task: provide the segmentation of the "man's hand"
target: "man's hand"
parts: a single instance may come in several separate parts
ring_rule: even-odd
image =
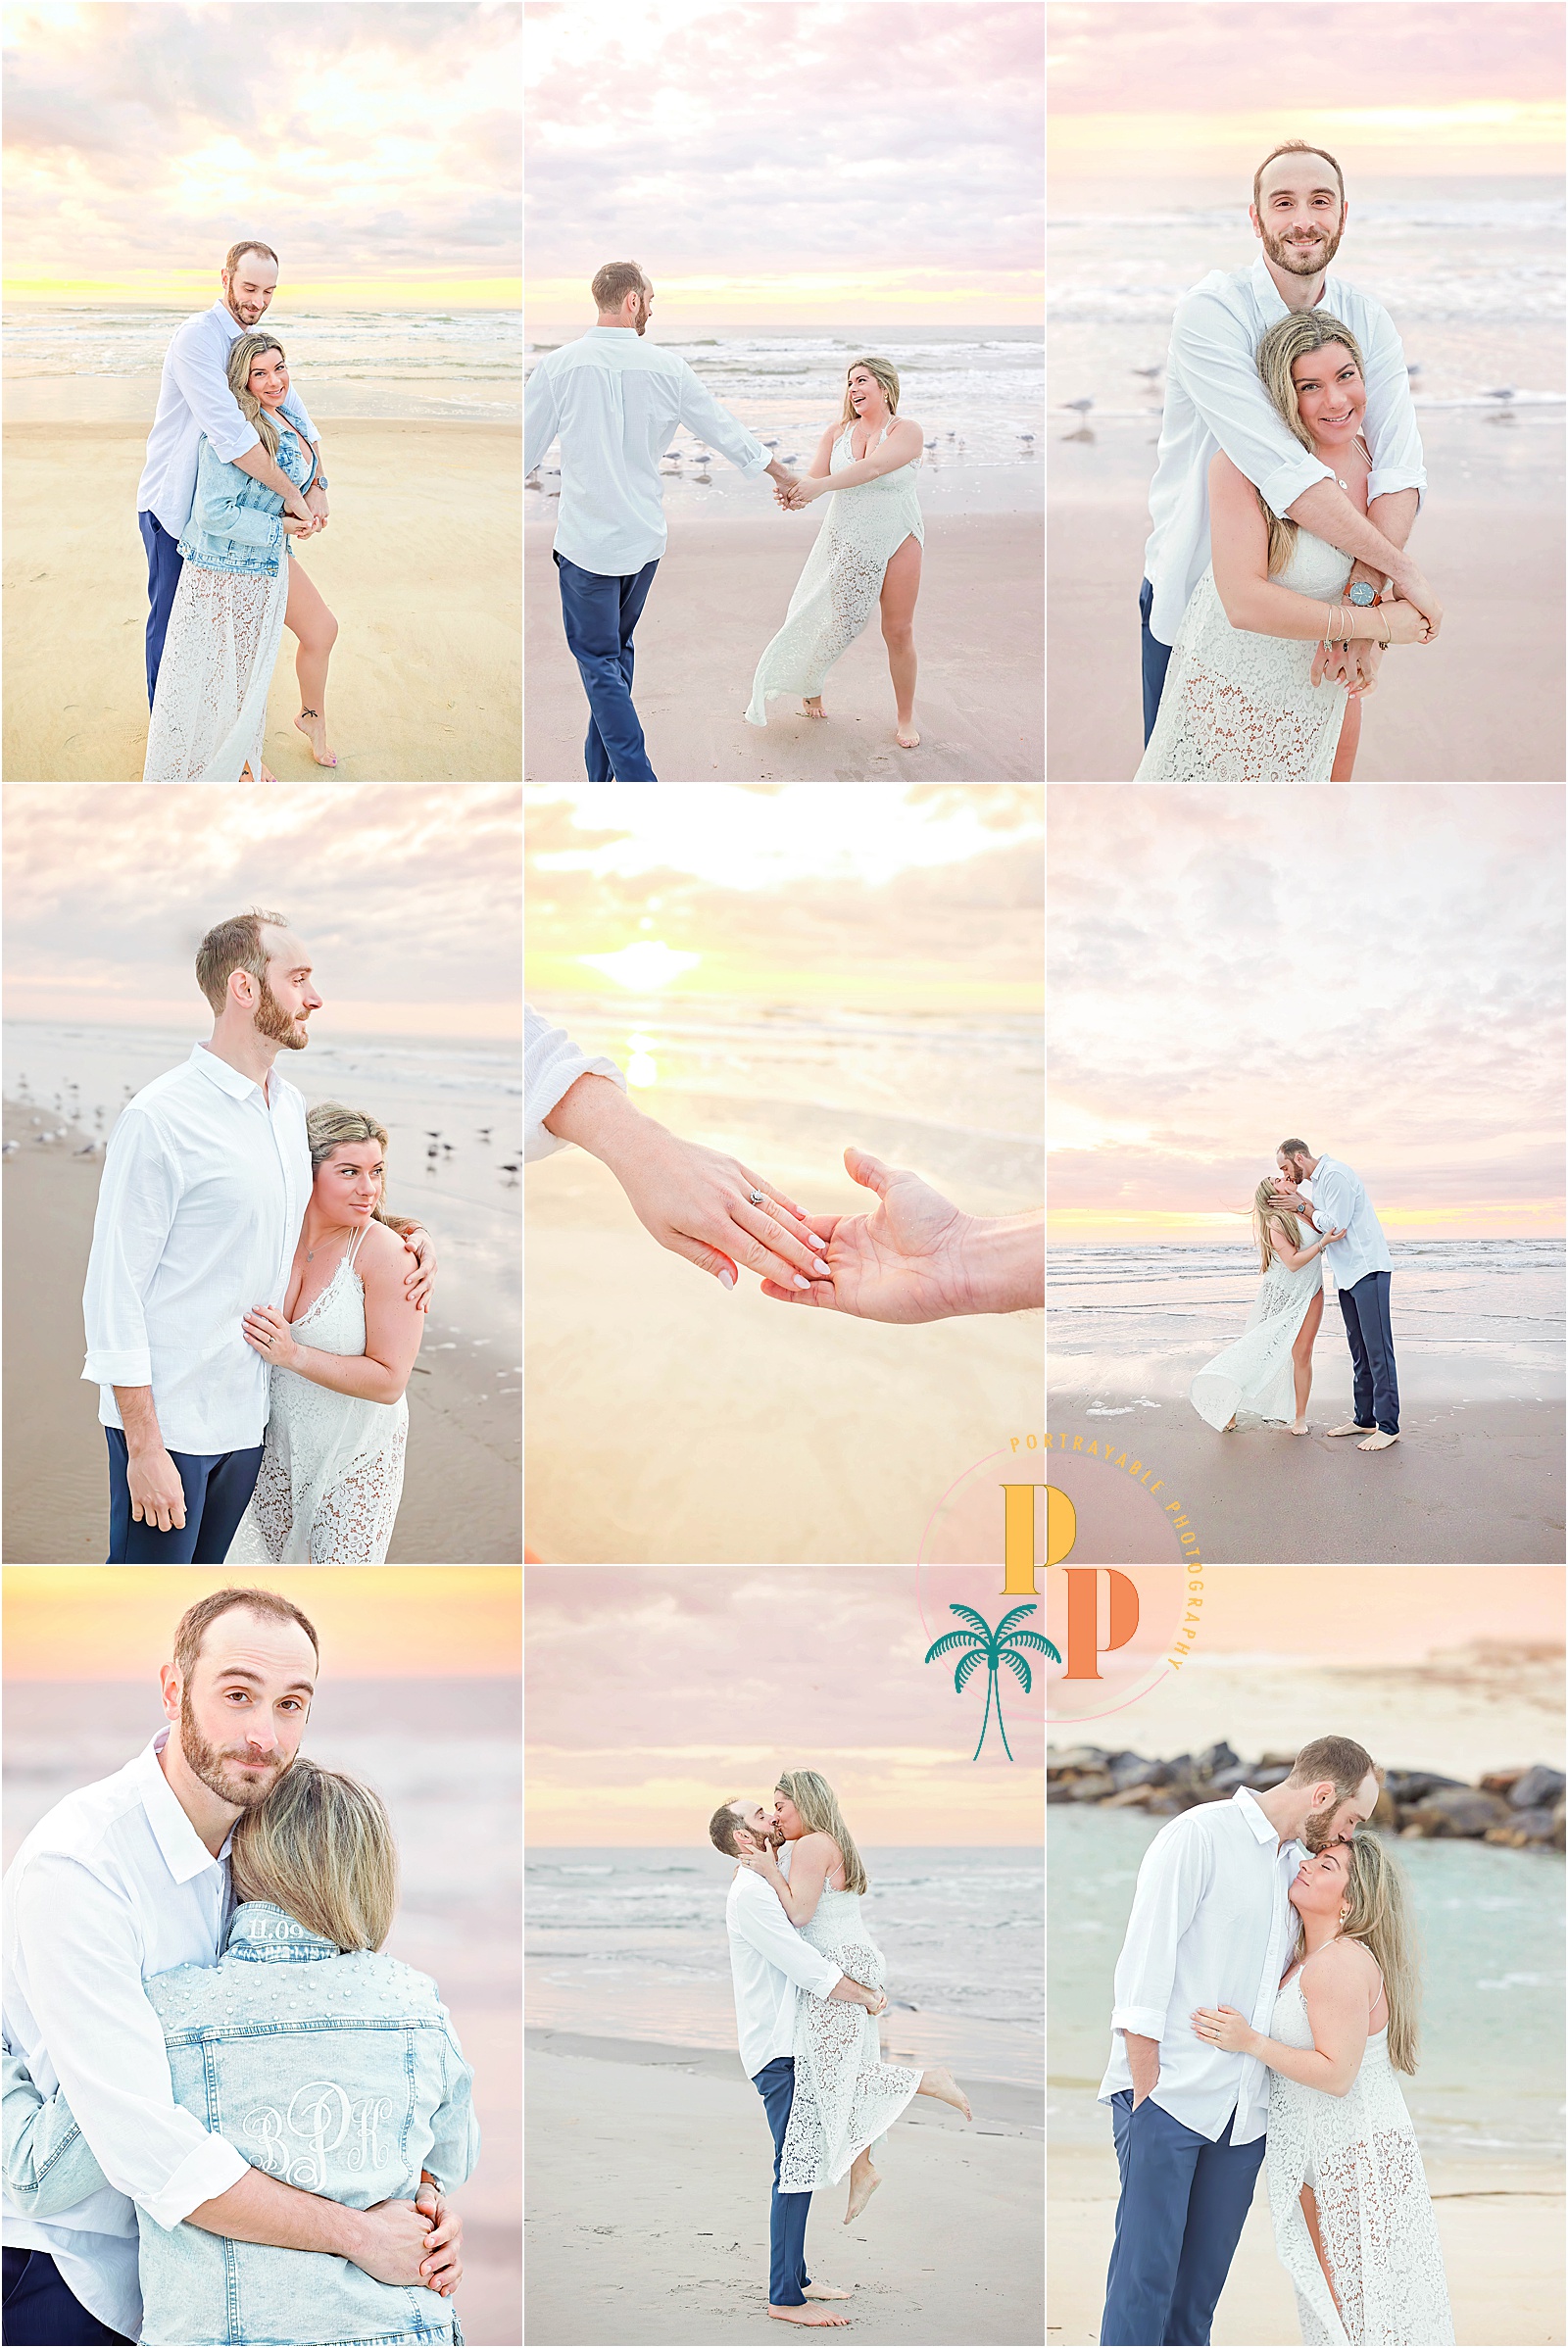
[[[1037,1215],[988,1221],[964,1213],[913,1173],[889,1168],[867,1153],[851,1148],[843,1155],[852,1179],[875,1192],[880,1203],[871,1216],[815,1216],[814,1223],[829,1234],[826,1256],[830,1278],[799,1291],[763,1281],[763,1294],[776,1300],[805,1303],[884,1322],[912,1323],[958,1315],[1016,1310],[1043,1303],[1043,1228]]]
[[[1126,2030],[1122,2033],[1133,2087],[1134,2109],[1152,2093],[1159,2079],[1159,2044],[1155,2039]]]
[[[329,517],[329,503],[326,491],[318,487],[313,487],[306,493],[306,503],[311,512],[317,518],[320,526],[324,528]]]
[[[1429,642],[1435,640],[1440,631],[1444,609],[1421,572],[1407,557],[1401,557],[1400,566],[1392,572],[1399,598],[1411,604],[1424,615],[1430,626]]]
[[[422,1311],[428,1312],[428,1297],[437,1267],[436,1252],[428,1232],[416,1225],[404,1236],[404,1245],[415,1256],[416,1264],[406,1272],[405,1286],[408,1301]]]
[[[280,516],[281,525],[286,535],[301,537],[314,536],[321,525],[314,514],[310,514],[303,520],[290,514],[286,513]]]
[[[421,2266],[425,2285],[443,2296],[453,2296],[462,2278],[462,2218],[448,2206],[435,2179],[423,2171],[416,2205],[434,2228],[427,2237],[428,2255]]]
[[[284,500],[284,512],[293,516],[299,521],[314,528],[314,517],[307,502],[302,495],[297,485],[289,481]]]
[[[429,2219],[414,2201],[388,2199],[362,2212],[348,2213],[353,2219],[351,2262],[384,2284],[411,2288],[426,2282],[423,2267],[429,2256]]]
[[[164,1532],[184,1528],[186,1520],[184,1493],[178,1471],[162,1443],[127,1452],[127,1478],[132,1519]]]

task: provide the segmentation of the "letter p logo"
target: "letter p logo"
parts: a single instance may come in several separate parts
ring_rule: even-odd
[[[1136,1584],[1115,1568],[1066,1567],[1065,1572],[1068,1589],[1067,1664],[1064,1680],[1098,1681],[1102,1677],[1098,1668],[1099,1656],[1125,1645],[1136,1633],[1141,1613]],[[1108,1596],[1107,1634],[1102,1646],[1099,1639],[1100,1573],[1105,1573]]]

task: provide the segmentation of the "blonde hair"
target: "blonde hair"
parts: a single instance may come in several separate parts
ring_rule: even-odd
[[[873,376],[882,390],[891,417],[897,414],[900,394],[900,377],[891,362],[878,357],[861,357],[853,362],[847,371],[844,404],[840,424],[856,420],[856,412],[851,404],[849,379],[857,368],[864,368]]]
[[[333,1101],[315,1104],[308,1112],[307,1128],[314,1174],[339,1148],[374,1140],[384,1153],[388,1146],[387,1131],[367,1113],[349,1109]],[[383,1173],[381,1194],[373,1212],[373,1218],[387,1224],[385,1177]]]
[[[1341,1927],[1342,1936],[1360,1941],[1380,1968],[1388,2008],[1388,2054],[1394,2068],[1408,2075],[1415,2073],[1419,2057],[1420,1953],[1406,1876],[1377,1834],[1368,1832],[1340,1846],[1347,1860],[1346,1917]],[[1294,1956],[1299,1957],[1304,1935],[1298,1916]]]
[[[775,1787],[792,1801],[807,1830],[829,1835],[837,1845],[842,1858],[846,1890],[858,1893],[866,1892],[868,1881],[864,1865],[846,1825],[835,1794],[825,1779],[812,1769],[784,1772]]]
[[[260,330],[239,335],[229,349],[227,364],[227,380],[242,413],[257,431],[269,459],[275,461],[280,438],[280,429],[276,421],[248,389],[249,373],[256,358],[266,351],[274,350],[287,362],[282,345],[273,334]]]
[[[1310,433],[1300,417],[1293,371],[1296,359],[1337,342],[1347,347],[1365,384],[1366,370],[1362,351],[1351,330],[1340,319],[1321,310],[1292,313],[1269,328],[1259,343],[1255,355],[1257,369],[1269,396],[1291,432],[1311,453],[1314,445]],[[1268,575],[1284,570],[1294,553],[1298,526],[1295,521],[1276,515],[1256,491],[1268,528]]]
[[[1253,1203],[1254,1224],[1260,1250],[1260,1271],[1266,1272],[1273,1258],[1273,1251],[1268,1237],[1268,1226],[1271,1217],[1277,1218],[1293,1250],[1299,1249],[1301,1236],[1299,1223],[1296,1215],[1283,1205],[1278,1195],[1272,1191],[1271,1178],[1265,1176],[1257,1186]]]
[[[262,1803],[244,1813],[233,1830],[229,1867],[236,1901],[268,1901],[345,1952],[382,1947],[391,1927],[398,1901],[398,1856],[391,1825],[382,1801],[368,1786],[298,1757]]]

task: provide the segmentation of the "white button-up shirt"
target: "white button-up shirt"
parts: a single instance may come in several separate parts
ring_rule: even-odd
[[[87,1349],[82,1378],[100,1385],[100,1422],[122,1427],[114,1386],[150,1386],[164,1444],[171,1451],[212,1454],[262,1443],[269,1414],[269,1365],[243,1339],[243,1314],[261,1303],[281,1307],[312,1181],[305,1100],[273,1067],[269,1092],[201,1044],[186,1062],[153,1080],[128,1103],[113,1131],[106,1153],[83,1300]]]
[[[753,2079],[774,2058],[793,2055],[797,2000],[801,1991],[826,1999],[842,1977],[839,1968],[804,1939],[786,1916],[777,1895],[765,1880],[749,1869],[739,1868],[727,1895],[726,1914],[740,2055],[747,2076]]]
[[[524,1148],[526,1164],[570,1145],[545,1128],[544,1121],[581,1075],[589,1073],[604,1075],[626,1093],[626,1077],[612,1058],[584,1053],[564,1030],[551,1026],[540,1014],[525,1004],[525,1125]]]
[[[1372,1271],[1392,1271],[1392,1259],[1386,1237],[1356,1173],[1343,1162],[1324,1156],[1317,1160],[1310,1182],[1300,1185],[1312,1200],[1313,1218],[1320,1233],[1343,1227],[1347,1235],[1323,1250],[1339,1290],[1348,1289]]]
[[[1146,548],[1145,572],[1153,589],[1150,628],[1158,643],[1173,645],[1187,603],[1210,562],[1207,465],[1221,447],[1278,515],[1316,482],[1336,477],[1294,437],[1270,400],[1257,371],[1255,353],[1265,331],[1288,313],[1261,255],[1248,270],[1209,272],[1177,306],[1169,347],[1164,414],[1150,506],[1153,526]],[[1367,402],[1363,427],[1372,458],[1367,502],[1387,492],[1427,485],[1424,459],[1400,340],[1383,305],[1331,273],[1317,306],[1341,319],[1357,336],[1366,364]]]
[[[1102,2101],[1133,2085],[1123,2031],[1158,2040],[1160,2073],[1152,2099],[1181,2124],[1216,2142],[1234,2111],[1233,2144],[1252,2142],[1267,2129],[1268,2069],[1255,2057],[1223,2052],[1196,2035],[1189,2017],[1199,2007],[1232,2006],[1267,2034],[1295,1926],[1287,1891],[1306,1852],[1295,1839],[1283,1845],[1253,1795],[1241,1787],[1229,1803],[1207,1803],[1172,1819],[1158,1834],[1144,1856],[1114,1983],[1112,2054],[1099,2094]]]
[[[174,333],[164,363],[158,403],[137,493],[137,511],[152,513],[172,538],[184,535],[196,488],[200,437],[205,433],[218,456],[229,464],[259,443],[259,433],[243,415],[228,384],[226,371],[229,349],[245,328],[237,322],[221,300],[207,312],[185,321]],[[309,442],[317,442],[318,433],[292,385],[282,410]]]
[[[6,2038],[45,2096],[60,2086],[110,2185],[46,2222],[24,2217],[3,2200],[4,2245],[46,2251],[76,2298],[113,2330],[135,2340],[141,2325],[135,2203],[167,2229],[238,2181],[250,2167],[238,2150],[174,2103],[163,2029],[142,1985],[146,1978],[181,1964],[216,1965],[232,1905],[225,1843],[216,1859],[203,1845],[156,1759],[170,1733],[167,1727],[121,1772],[68,1794],[30,1831],[6,1873],[0,1902],[0,2007]]]
[[[528,377],[525,392],[525,472],[534,469],[560,435],[562,482],[555,550],[590,573],[628,576],[664,553],[666,534],[659,463],[680,423],[703,437],[748,478],[766,468],[770,453],[713,398],[685,361],[630,329],[594,326],[578,340],[544,355]]]

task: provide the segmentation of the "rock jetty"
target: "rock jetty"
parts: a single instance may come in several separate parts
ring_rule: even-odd
[[[1510,1847],[1565,1849],[1565,1777],[1560,1771],[1538,1765],[1490,1773],[1473,1785],[1438,1773],[1389,1768],[1371,1825],[1404,1838],[1471,1838]],[[1048,1752],[1048,1802],[1141,1810],[1154,1817],[1174,1816],[1201,1803],[1230,1799],[1240,1785],[1261,1792],[1279,1785],[1292,1773],[1294,1754],[1264,1753],[1255,1764],[1245,1764],[1223,1740],[1199,1753],[1184,1753],[1170,1760],[1150,1760],[1135,1752],[1085,1745]]]

